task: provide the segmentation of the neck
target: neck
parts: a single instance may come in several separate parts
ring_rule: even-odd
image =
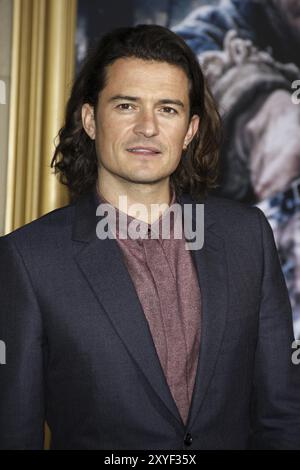
[[[160,181],[152,184],[134,183],[121,179],[116,179],[115,176],[102,178],[99,175],[97,183],[97,189],[100,195],[113,206],[126,213],[130,216],[151,224],[157,220],[167,209],[170,204],[172,193],[169,178]],[[140,211],[135,204],[143,205],[143,211]],[[151,205],[157,205],[155,208]]]

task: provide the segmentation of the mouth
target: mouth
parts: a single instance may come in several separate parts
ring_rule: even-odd
[[[152,156],[161,154],[161,151],[158,149],[154,147],[145,147],[139,146],[141,147],[134,147],[126,149],[129,153],[137,155]]]

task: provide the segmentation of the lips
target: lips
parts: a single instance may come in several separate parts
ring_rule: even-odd
[[[151,155],[160,154],[161,152],[158,148],[154,147],[149,147],[139,146],[135,146],[137,147],[132,147],[127,149],[127,151],[133,154],[147,155]]]

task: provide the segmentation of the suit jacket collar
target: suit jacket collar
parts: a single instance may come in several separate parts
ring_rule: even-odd
[[[85,194],[78,199],[75,204],[75,215],[72,232],[72,239],[77,241],[88,242],[97,239],[95,227],[100,218],[96,216],[96,208],[99,203],[97,194],[94,190],[86,194]],[[209,198],[203,197],[201,201],[204,205],[205,209],[205,226],[208,230],[215,222],[209,202]],[[193,211],[193,222],[196,223],[195,210],[195,203],[188,194],[184,194],[177,197],[177,201],[182,205],[191,203]],[[195,226],[193,223],[193,230],[195,230]]]

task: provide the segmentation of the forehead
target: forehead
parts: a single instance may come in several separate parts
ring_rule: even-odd
[[[130,94],[142,96],[164,97],[181,99],[188,102],[189,82],[186,73],[178,66],[170,64],[166,62],[151,61],[134,58],[122,58],[116,60],[113,64],[109,65],[106,70],[106,84],[101,94],[105,95],[116,94]]]

